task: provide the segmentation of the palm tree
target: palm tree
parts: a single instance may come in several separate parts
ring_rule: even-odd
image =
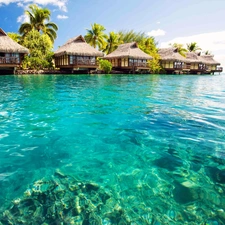
[[[175,43],[174,44],[170,44],[172,47],[177,48],[178,53],[183,56],[186,57],[186,52],[188,52],[188,50],[184,48],[183,44]]]
[[[28,15],[29,19],[29,22],[22,23],[19,29],[19,33],[24,37],[29,32],[33,29],[37,30],[38,32],[42,32],[45,34],[47,34],[53,43],[57,36],[56,32],[58,29],[58,28],[56,24],[52,22],[49,22],[50,20],[51,13],[49,9],[45,8],[40,8],[36,5],[34,4],[29,6],[29,10],[25,10],[25,14]]]
[[[111,32],[110,32],[108,37],[107,38],[106,42],[107,42],[106,48],[102,51],[105,52],[107,54],[109,54],[115,50],[121,42],[119,40],[119,35],[117,33]]]
[[[135,42],[139,43],[143,41],[143,39],[147,39],[148,37],[145,32],[136,32],[133,30],[128,31],[124,30],[119,31],[118,33],[120,37],[121,38],[119,38],[122,43],[126,43]]]
[[[212,53],[208,50],[207,50],[203,53],[206,55],[211,55]]]
[[[92,25],[91,26],[91,30],[87,29],[87,33],[84,37],[87,43],[88,43],[95,48],[98,46],[98,47],[100,50],[105,49],[106,45],[106,43],[107,35],[103,32],[105,31],[105,27],[99,24],[95,23]]]
[[[197,44],[196,42],[191,42],[193,43],[187,44],[187,50],[190,52],[195,52],[199,50],[202,50]]]

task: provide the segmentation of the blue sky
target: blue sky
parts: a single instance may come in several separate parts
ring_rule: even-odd
[[[30,3],[36,3],[43,7],[48,7],[52,13],[51,20],[59,26],[58,37],[55,43],[55,49],[64,43],[70,38],[80,34],[85,35],[87,29],[94,23],[99,23],[105,26],[106,32],[117,31],[122,29],[127,30],[133,29],[136,31],[142,31],[154,36],[158,43],[158,47],[166,47],[170,43],[178,42],[184,44],[196,41],[203,50],[209,50],[214,54],[216,59],[225,67],[225,0],[112,0],[21,0],[0,0],[0,27],[7,32],[17,32],[20,25],[24,20],[24,10]]]

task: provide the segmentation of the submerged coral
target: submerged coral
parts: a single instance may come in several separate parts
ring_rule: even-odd
[[[4,211],[0,217],[0,225],[11,225],[18,224],[35,225],[72,224],[82,225],[95,224],[130,224],[125,215],[125,211],[121,208],[111,194],[106,192],[101,187],[94,183],[90,182],[79,182],[71,176],[67,176],[58,171],[57,170],[52,179],[46,179],[38,180],[25,191],[23,197],[14,200],[9,208]]]
[[[135,170],[130,173],[123,173],[118,176],[119,184],[116,184],[110,191],[105,187],[100,186],[96,183],[90,181],[84,182],[76,179],[57,170],[49,179],[45,178],[36,181],[25,190],[24,195],[14,199],[9,207],[0,213],[0,225],[94,225],[156,225],[168,224],[172,225],[195,224],[224,224],[225,219],[225,215],[223,207],[224,203],[220,197],[223,193],[223,185],[217,190],[205,190],[201,189],[194,175],[189,179],[191,171],[182,173],[177,170],[170,173],[180,174],[175,180],[167,181],[161,179],[153,169],[148,180],[145,175],[142,180],[135,180],[134,178],[137,174],[141,174],[141,170]],[[205,208],[199,203],[199,199],[204,202]],[[125,184],[131,184],[129,189]]]

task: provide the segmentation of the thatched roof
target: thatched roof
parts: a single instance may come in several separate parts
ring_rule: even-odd
[[[88,56],[99,56],[99,57],[104,55],[103,53],[97,50],[88,44],[86,42],[84,38],[80,35],[69,40],[62,46],[57,50],[55,52],[55,56],[67,55],[71,55]]]
[[[169,48],[162,48],[158,50],[158,52],[160,56],[161,60],[168,61],[177,61],[188,62],[188,60],[186,58],[179,54],[178,49],[173,47]]]
[[[189,52],[186,54],[186,58],[192,63],[200,63],[212,65],[220,65],[220,63],[214,60],[213,57],[215,56],[211,55],[201,55],[201,53]]]
[[[204,63],[204,60],[205,59],[201,58],[200,53],[191,52],[187,52],[186,55],[186,59],[189,60],[190,63]]]
[[[205,64],[216,65],[220,65],[220,63],[216,61],[215,61],[213,57],[215,56],[211,55],[202,55],[201,57],[204,61]]]
[[[9,37],[0,27],[0,52],[7,53],[27,53],[28,55],[29,51],[27,48],[26,48],[20,45]]]
[[[132,43],[123,44],[119,45],[119,46],[116,50],[104,57],[105,59],[116,58],[120,58],[127,57],[135,59],[145,59],[149,60],[153,59],[152,57],[144,52],[138,48],[138,46],[136,42],[132,42]]]

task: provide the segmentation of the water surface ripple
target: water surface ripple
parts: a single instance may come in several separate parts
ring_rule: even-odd
[[[94,182],[112,193],[120,206],[125,210],[131,224],[225,224],[225,163],[225,75],[204,76],[148,75],[97,75],[93,76],[85,75],[68,75],[47,76],[37,75],[25,76],[0,76],[0,188],[1,192],[0,199],[1,210],[5,210],[13,199],[23,196],[24,191],[34,182],[45,177],[50,177],[57,170],[70,175],[81,181],[89,181]],[[105,225],[111,223],[104,220]]]

